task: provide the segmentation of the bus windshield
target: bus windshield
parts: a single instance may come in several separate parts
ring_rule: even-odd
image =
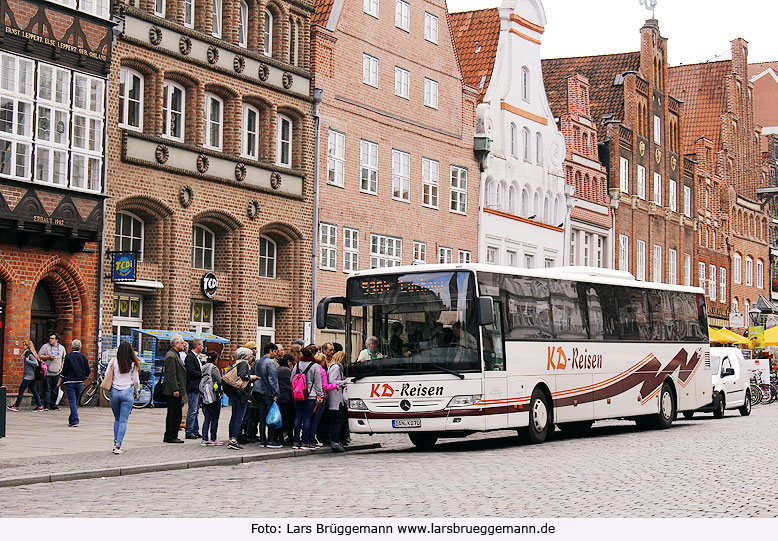
[[[452,373],[460,376],[464,372],[480,372],[480,363],[474,277],[471,273],[462,271],[410,273],[351,278],[348,283],[348,298],[353,318],[362,331],[362,350],[355,353],[348,366],[348,375],[356,377],[429,373]]]

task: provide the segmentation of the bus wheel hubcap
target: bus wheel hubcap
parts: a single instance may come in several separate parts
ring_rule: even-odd
[[[540,400],[536,400],[534,404],[533,411],[533,420],[536,431],[540,432],[544,430],[546,426],[547,422],[547,410],[545,404]]]
[[[663,416],[667,419],[671,418],[672,410],[672,398],[668,392],[662,394],[662,410]]]

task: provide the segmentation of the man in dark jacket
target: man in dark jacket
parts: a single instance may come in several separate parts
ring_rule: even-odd
[[[166,397],[167,403],[166,429],[163,441],[167,443],[184,443],[178,436],[182,415],[182,397],[186,390],[186,371],[179,354],[183,349],[184,339],[179,335],[174,335],[170,341],[170,348],[164,359],[164,382],[163,393]]]
[[[278,384],[276,356],[279,347],[273,343],[264,344],[262,358],[255,364],[254,373],[258,379],[253,383],[252,400],[252,405],[256,404],[258,412],[259,428],[259,442],[261,447],[276,448],[283,447],[277,442],[276,429],[266,423],[267,416],[274,402],[278,400],[280,393]]]
[[[186,380],[186,385],[188,408],[186,417],[185,432],[185,439],[196,439],[202,437],[199,431],[199,421],[198,417],[200,393],[199,392],[199,386],[202,376],[201,364],[198,356],[202,353],[204,347],[201,339],[196,338],[191,341],[189,352],[185,358]]]
[[[91,371],[88,360],[80,351],[82,344],[80,340],[74,339],[72,342],[72,351],[65,356],[62,371],[61,369],[60,378],[65,390],[71,411],[68,421],[70,427],[77,427],[79,424],[78,407],[78,400],[83,389],[83,383],[89,376]]]

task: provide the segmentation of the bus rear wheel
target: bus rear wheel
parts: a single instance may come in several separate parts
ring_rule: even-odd
[[[546,439],[549,433],[553,431],[553,420],[552,409],[544,392],[539,388],[535,388],[532,394],[529,406],[529,426],[519,431],[521,437],[530,443],[535,444],[543,443]]]
[[[432,433],[418,432],[408,434],[409,438],[415,447],[422,450],[429,450],[433,448],[437,441],[438,437],[436,434]]]

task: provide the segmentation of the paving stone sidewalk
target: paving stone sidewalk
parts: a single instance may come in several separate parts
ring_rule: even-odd
[[[46,482],[74,477],[83,478],[121,475],[166,469],[176,469],[212,465],[226,465],[259,460],[287,458],[312,452],[308,451],[292,451],[289,446],[279,450],[263,448],[256,444],[247,444],[242,451],[231,450],[226,447],[202,447],[199,440],[185,440],[185,444],[167,444],[162,442],[166,409],[134,409],[130,417],[122,455],[113,455],[113,414],[109,408],[88,407],[79,409],[80,425],[76,428],[68,427],[69,410],[65,407],[57,411],[33,412],[28,406],[16,412],[7,411],[7,436],[0,439],[0,486],[21,478],[27,478],[32,482]],[[222,408],[218,434],[219,438],[226,442],[231,408]],[[363,435],[353,435],[352,448],[362,448],[366,445],[376,446],[379,440]],[[399,438],[391,436],[382,439],[386,441]],[[329,452],[328,447],[315,452]],[[185,438],[182,429],[179,437]]]

